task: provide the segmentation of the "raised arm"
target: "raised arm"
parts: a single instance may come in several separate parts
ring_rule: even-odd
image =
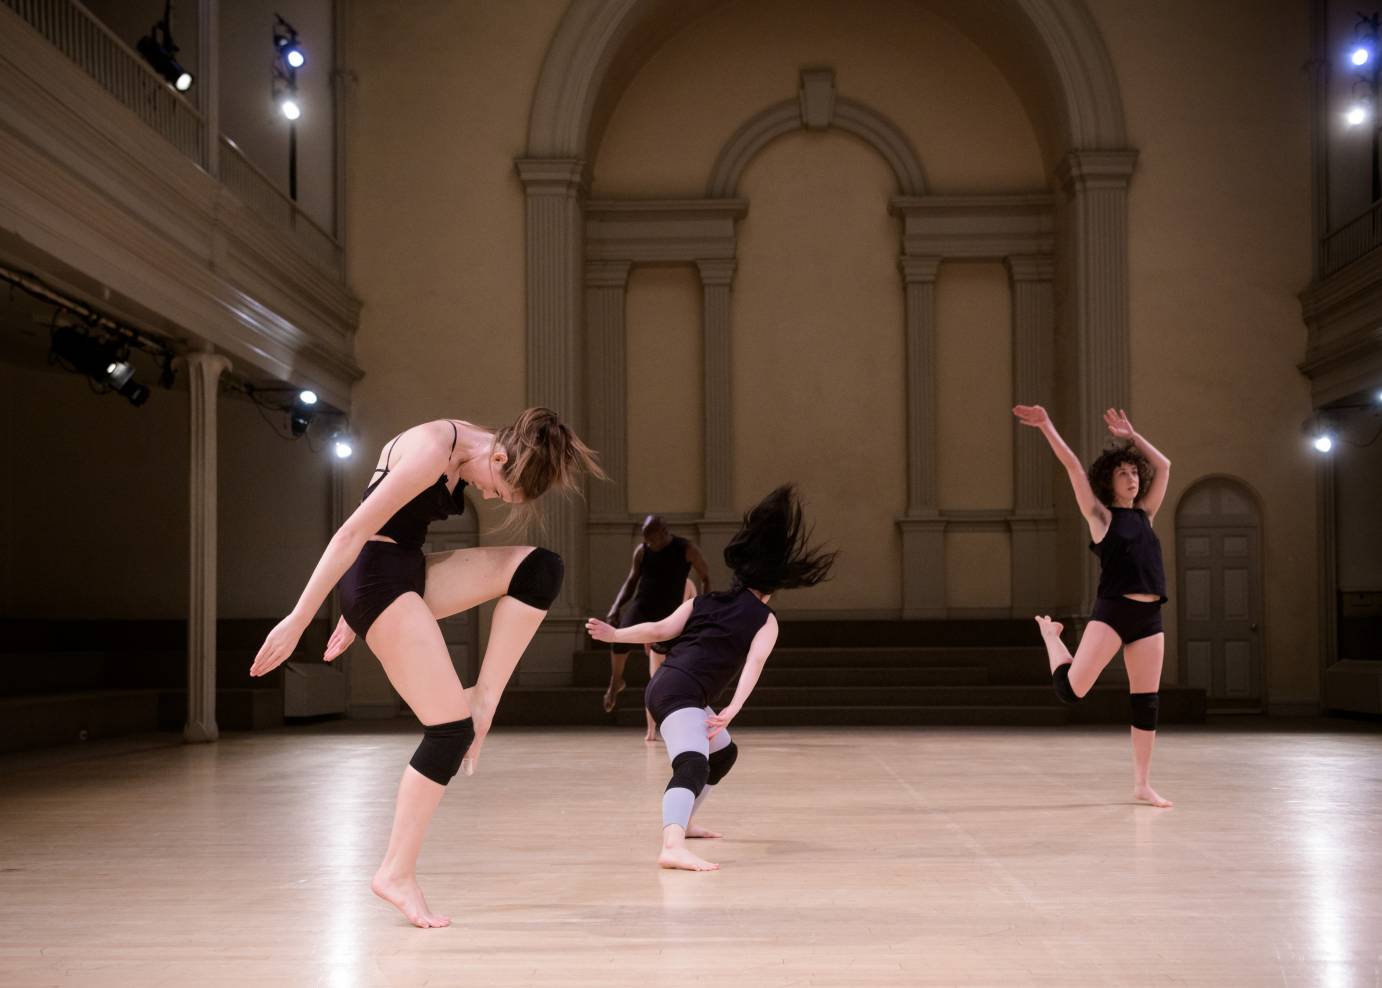
[[[707,719],[708,737],[712,737],[727,726],[740,711],[757,683],[763,668],[776,643],[779,627],[775,615],[770,615],[751,643],[745,664],[739,675],[738,684],[731,702],[720,711]]]
[[[1040,430],[1060,462],[1065,469],[1080,510],[1087,522],[1093,541],[1100,542],[1106,533],[1111,520],[1111,514],[1095,495],[1090,485],[1084,466],[1060,435],[1043,406],[1014,406],[1013,413],[1023,425]]]
[[[596,641],[645,644],[667,641],[680,635],[685,627],[694,605],[694,600],[686,600],[666,618],[653,622],[646,622],[623,628],[614,628],[610,623],[594,618],[587,619],[586,630]]]
[[[1169,459],[1134,429],[1124,410],[1110,408],[1105,413],[1105,422],[1111,434],[1118,438],[1131,441],[1153,468],[1153,477],[1151,483],[1144,491],[1140,491],[1137,501],[1152,521],[1163,503],[1168,486],[1171,463]]]
[[[449,429],[444,439],[440,431],[420,426],[401,437],[395,449],[396,458],[390,470],[371,495],[358,506],[332,537],[291,613],[270,632],[255,658],[250,671],[251,676],[262,676],[290,657],[302,635],[328,595],[357,558],[366,541],[379,530],[390,517],[445,472],[449,455]]]
[[[711,589],[710,576],[708,566],[699,548],[696,544],[688,542],[686,548],[686,558],[690,565],[697,575],[699,580],[701,593],[710,593]]]
[[[618,620],[619,612],[631,597],[641,576],[641,570],[645,549],[645,544],[640,542],[633,552],[630,570],[619,590],[614,601],[609,610],[606,618],[608,623],[615,624]]]

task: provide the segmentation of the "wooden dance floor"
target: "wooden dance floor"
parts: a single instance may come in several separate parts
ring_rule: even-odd
[[[1382,971],[1382,735],[1371,725],[1314,725],[1308,730],[1217,727],[1165,731],[1152,782],[1178,806],[1164,811],[1131,804],[1127,733],[1110,729],[742,730],[738,766],[703,809],[700,821],[729,835],[696,848],[723,867],[712,875],[660,871],[654,864],[667,762],[631,730],[500,730],[490,738],[479,774],[453,785],[434,824],[419,875],[433,907],[455,917],[449,930],[415,930],[366,888],[387,837],[396,779],[418,736],[403,722],[373,728],[341,723],[230,737],[213,746],[184,746],[159,738],[0,758],[0,984],[7,986],[587,986],[1244,985],[1377,985]]]

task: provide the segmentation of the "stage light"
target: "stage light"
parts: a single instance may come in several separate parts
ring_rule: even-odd
[[[138,407],[146,402],[149,396],[149,389],[134,380],[134,369],[128,358],[126,347],[120,341],[99,339],[71,327],[60,327],[51,336],[51,354],[74,370],[87,376],[102,388],[116,392]]]
[[[1371,54],[1367,47],[1359,45],[1352,52],[1350,57],[1353,65],[1358,66],[1363,66],[1369,61]]]
[[[343,460],[350,458],[353,454],[353,442],[349,434],[342,433],[333,438],[333,452],[337,459]]]
[[[172,39],[170,26],[171,4],[171,0],[165,5],[164,17],[154,24],[149,34],[139,40],[136,45],[137,50],[151,67],[178,91],[185,93],[193,86],[194,78],[177,60],[175,56],[179,49]]]
[[[294,69],[299,69],[303,67],[306,61],[305,54],[300,46],[295,43],[291,42],[284,45],[281,50],[284,59],[288,66]]]
[[[132,406],[138,407],[143,405],[149,398],[150,390],[147,386],[140,384],[136,380],[131,379],[118,389],[117,393],[126,398]]]
[[[1346,112],[1345,117],[1346,122],[1351,126],[1357,126],[1363,123],[1367,120],[1368,114],[1367,109],[1361,104],[1355,104]]]
[[[298,103],[293,98],[285,98],[280,100],[279,107],[281,112],[285,118],[291,121],[295,121],[299,119],[301,115],[301,109]]]
[[[310,390],[302,390],[298,396],[298,400],[301,404],[310,406],[316,404],[318,400],[316,393]]]
[[[1326,434],[1321,434],[1314,438],[1312,445],[1317,452],[1324,454],[1332,451],[1334,444],[1333,438]]]
[[[296,403],[289,411],[289,417],[290,431],[293,437],[297,438],[303,436],[310,426],[315,416],[315,410]]]

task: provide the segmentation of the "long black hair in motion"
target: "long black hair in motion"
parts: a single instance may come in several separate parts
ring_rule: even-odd
[[[771,593],[777,590],[814,586],[827,578],[838,553],[808,545],[811,533],[804,520],[795,485],[785,484],[774,490],[744,515],[742,525],[724,550],[724,560],[734,574],[737,583],[763,593]]]

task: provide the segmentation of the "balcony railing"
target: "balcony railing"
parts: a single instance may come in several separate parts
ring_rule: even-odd
[[[200,113],[173,89],[77,0],[1,0],[123,104],[171,143],[185,156],[204,167],[204,121]]]
[[[1324,276],[1330,275],[1382,245],[1382,201],[1378,201],[1360,215],[1326,236],[1323,243],[1322,272]]]
[[[205,122],[200,112],[148,66],[144,59],[124,43],[78,0],[0,0],[171,144],[187,158],[206,170]],[[304,214],[297,205],[246,159],[234,142],[223,136],[218,177],[232,192],[269,223],[289,232],[304,254],[339,279],[344,276],[343,251],[332,235]]]
[[[248,206],[271,224],[288,231],[303,253],[338,277],[344,277],[343,251],[337,241],[324,229],[312,220],[264,174],[251,163],[232,140],[222,136],[221,177],[226,187]]]

